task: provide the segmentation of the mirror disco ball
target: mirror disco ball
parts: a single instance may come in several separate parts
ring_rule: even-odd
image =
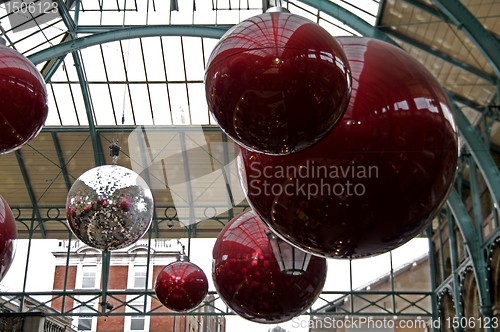
[[[86,244],[97,249],[112,250],[129,246],[141,238],[149,228],[152,220],[154,205],[152,193],[145,181],[136,173],[126,168],[115,165],[106,165],[93,168],[81,175],[72,186],[68,194],[66,204],[66,212],[68,224],[76,237]]]

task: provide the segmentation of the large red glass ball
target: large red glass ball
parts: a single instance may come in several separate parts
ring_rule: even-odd
[[[337,127],[324,139],[310,148],[288,156],[271,156],[241,149],[240,172],[249,203],[277,235],[303,250],[326,257],[349,258],[373,256],[396,248],[423,231],[445,200],[455,176],[458,156],[457,131],[451,106],[446,94],[434,77],[417,61],[402,50],[385,42],[363,37],[344,37],[339,39],[349,60],[353,81],[351,97],[346,113]]]
[[[212,275],[215,287],[222,300],[236,313],[246,319],[260,323],[277,323],[287,321],[303,313],[311,306],[321,293],[325,282],[327,271],[326,259],[313,255],[306,270],[302,275],[288,275],[281,272],[274,255],[266,233],[269,229],[265,223],[257,216],[255,212],[250,210],[241,214],[228,223],[220,233],[213,248],[213,268]]]
[[[208,293],[208,281],[206,275],[203,270],[196,265],[188,261],[177,261],[165,266],[158,275],[155,284],[155,292],[160,302],[166,307],[175,311],[185,311],[193,309],[201,303]]]
[[[17,238],[17,228],[14,216],[8,204],[2,196],[0,196],[0,281],[2,280],[8,271],[13,261],[15,252],[15,241]]]
[[[282,12],[274,12],[259,15],[248,19],[231,28],[221,39],[214,49],[209,59],[205,76],[205,88],[209,110],[223,131],[235,141],[249,149],[271,154],[286,154],[301,150],[320,140],[332,129],[344,113],[350,93],[350,70],[344,53],[338,42],[321,26],[300,16]]]
[[[35,66],[25,57],[15,50],[0,44],[0,154],[11,152],[21,147],[37,135],[43,126],[48,114],[47,95],[45,83],[41,75]]]

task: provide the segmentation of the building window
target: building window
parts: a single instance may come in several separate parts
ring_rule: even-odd
[[[95,308],[95,301],[86,302],[92,298],[88,297],[80,297],[80,302],[75,303],[75,305],[81,305],[77,311],[81,314],[89,314],[89,316],[78,316],[78,321],[77,325],[78,331],[91,331],[95,330],[96,318],[91,316],[95,314],[95,310],[92,309]]]
[[[134,266],[133,283],[133,288],[145,288],[146,286],[146,266],[142,265],[138,265],[140,266]]]
[[[140,298],[134,299],[128,304],[127,311],[129,314],[125,319],[125,332],[145,331],[149,331],[149,317],[143,314],[145,311],[150,310],[150,303],[148,300],[146,303],[146,309],[144,306],[145,302],[144,301],[146,297],[142,296]]]
[[[94,265],[84,265],[82,268],[82,288],[85,289],[95,289],[96,287],[96,283],[97,267]]]
[[[144,331],[145,329],[145,316],[131,316],[130,325],[130,330],[135,331]],[[143,305],[137,304],[132,304],[133,307],[138,310],[141,311],[143,310]]]

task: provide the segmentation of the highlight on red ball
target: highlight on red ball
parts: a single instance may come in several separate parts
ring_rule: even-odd
[[[0,155],[11,152],[20,148],[39,133],[43,126],[48,114],[47,95],[45,83],[42,76],[34,65],[25,57],[15,50],[0,44],[0,94],[2,97],[0,99]]]
[[[395,249],[424,231],[446,199],[456,174],[458,154],[457,130],[451,105],[446,93],[429,71],[415,59],[401,49],[382,41],[365,37],[338,37],[352,69],[352,90],[349,105],[339,124],[321,141],[307,149],[286,156],[272,156],[241,148],[240,176],[248,201],[252,207],[277,235],[307,252],[329,258],[354,258],[374,256]]]
[[[250,150],[274,155],[288,154],[302,150],[319,141],[333,129],[344,113],[348,102],[351,86],[351,77],[349,65],[342,48],[335,38],[319,25],[300,16],[282,11],[265,13],[248,19],[231,28],[220,40],[214,49],[208,61],[205,77],[206,96],[210,112],[223,131],[236,142]]]

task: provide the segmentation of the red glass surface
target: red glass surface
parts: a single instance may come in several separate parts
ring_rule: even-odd
[[[213,257],[214,261],[212,275],[215,287],[222,300],[236,313],[246,319],[260,323],[277,323],[289,320],[299,315],[308,309],[319,296],[323,288],[327,272],[326,259],[313,255],[304,274],[296,276],[284,274],[280,270],[266,234],[269,229],[263,221],[257,216],[255,212],[250,210],[243,213],[236,217],[226,225],[219,235],[213,249]]]
[[[10,267],[14,258],[15,250],[15,241],[17,238],[17,228],[16,224],[15,219],[10,208],[8,204],[2,196],[0,196],[0,281],[4,278]]]
[[[230,29],[221,39],[214,49],[208,62],[205,77],[206,95],[209,109],[221,128],[238,143],[249,149],[271,154],[286,154],[301,150],[315,143],[327,134],[340,119],[346,108],[350,91],[350,71],[343,51],[338,42],[325,30],[317,24],[297,15],[282,13],[265,13],[248,19]]]
[[[41,129],[47,117],[48,112],[47,95],[44,81],[37,69],[30,61],[21,54],[14,50],[0,44],[0,154],[8,153],[19,148],[37,135]]]
[[[168,308],[175,311],[185,311],[193,309],[201,303],[208,293],[208,280],[203,270],[196,265],[188,261],[177,261],[170,264],[163,268],[156,278],[155,289],[155,293],[162,304]]]
[[[338,37],[349,60],[353,82],[350,103],[339,125],[324,139],[309,149],[286,156],[270,156],[241,149],[240,176],[250,204],[276,234],[303,250],[326,257],[351,258],[373,256],[396,248],[423,231],[445,200],[455,175],[458,155],[457,131],[451,106],[445,92],[434,78],[421,64],[399,48],[378,40],[362,37]]]

